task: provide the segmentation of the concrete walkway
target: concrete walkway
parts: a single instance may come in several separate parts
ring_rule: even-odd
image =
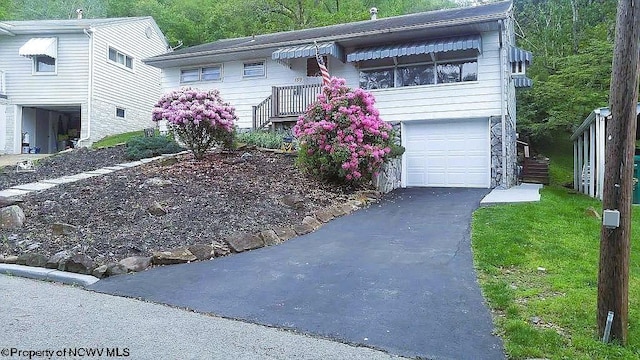
[[[536,202],[540,201],[540,191],[543,187],[543,184],[522,183],[522,184],[506,189],[494,189],[481,200],[480,205],[487,205],[505,203],[532,202]]]
[[[23,161],[28,160],[35,161],[47,157],[54,155],[55,154],[44,154],[10,154],[0,155],[0,167],[7,166],[13,166],[15,167],[17,163]]]
[[[204,262],[154,268],[144,272],[100,280],[88,288],[101,292],[168,304],[197,311],[321,336],[347,343],[374,347],[397,355],[435,359],[504,359],[501,340],[492,334],[493,324],[476,281],[470,246],[470,217],[488,191],[483,189],[398,189],[386,196],[381,203],[334,220],[313,233],[293,239],[283,244]]]

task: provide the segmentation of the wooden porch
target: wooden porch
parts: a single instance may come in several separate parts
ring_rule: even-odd
[[[315,101],[322,88],[322,84],[307,84],[303,85],[277,86],[272,87],[272,94],[260,103],[252,108],[252,121],[253,129],[261,129],[270,126],[274,129],[276,124],[291,123],[295,123],[299,116],[303,114],[309,105]]]

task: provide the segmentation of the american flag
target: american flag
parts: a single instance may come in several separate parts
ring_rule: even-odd
[[[330,83],[330,76],[327,68],[322,57],[319,53],[319,50],[317,42],[314,42],[316,49],[316,59],[321,73],[323,86],[328,86]]]

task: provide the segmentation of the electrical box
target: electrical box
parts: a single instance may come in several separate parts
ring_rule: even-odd
[[[607,209],[603,211],[603,226],[609,228],[618,228],[620,224],[620,214],[618,210],[607,210]]]

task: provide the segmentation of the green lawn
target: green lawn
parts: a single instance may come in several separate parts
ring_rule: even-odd
[[[92,148],[96,149],[100,148],[109,147],[125,143],[132,138],[139,136],[144,136],[144,132],[141,130],[139,131],[129,132],[105,137],[93,143]]]

